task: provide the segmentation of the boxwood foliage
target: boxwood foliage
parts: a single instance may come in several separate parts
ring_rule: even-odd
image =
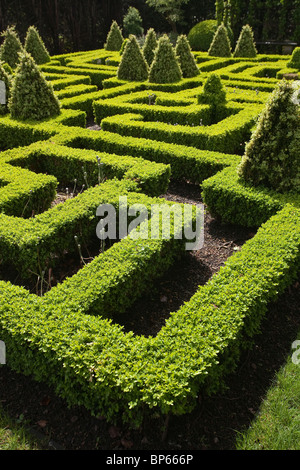
[[[141,158],[152,161],[171,165],[171,170],[172,178],[177,179],[187,179],[195,183],[200,183],[205,179],[213,175],[224,168],[233,165],[237,166],[241,158],[237,155],[233,155],[211,151],[203,151],[195,148],[152,140],[145,138],[124,136],[109,132],[103,131],[99,133],[92,133],[84,129],[79,130],[69,129],[68,131],[53,137],[50,141],[55,141],[65,146],[82,149],[93,149],[96,151],[103,151],[120,155],[130,155],[136,158]]]
[[[124,38],[122,34],[121,30],[117,22],[114,20],[111,25],[110,30],[109,30],[104,48],[108,51],[120,51]]]
[[[270,98],[248,143],[241,164],[238,169],[238,175],[255,186],[262,185],[281,192],[290,191],[295,191],[300,192],[300,125],[299,106],[292,99],[295,90],[292,84],[286,80],[282,80],[276,87]]]
[[[221,217],[226,222],[251,228],[257,228],[280,210],[287,204],[290,204],[300,208],[300,194],[295,192],[280,193],[274,190],[261,186],[254,187],[253,185],[238,177],[235,164],[205,180],[202,184],[202,197],[210,213],[217,217]]]
[[[300,70],[300,47],[296,47],[293,51],[290,61],[287,63],[287,67],[294,68]]]
[[[299,271],[300,235],[300,211],[287,205],[260,228],[254,238],[248,241],[241,250],[230,258],[216,275],[176,312],[172,313],[156,337],[135,336],[132,332],[124,333],[121,326],[106,318],[87,314],[93,293],[99,297],[99,291],[105,292],[105,276],[98,276],[99,290],[93,276],[91,294],[88,305],[84,300],[86,293],[75,282],[61,302],[56,303],[49,292],[49,300],[35,296],[24,289],[5,282],[0,281],[0,334],[7,347],[7,360],[10,368],[53,386],[57,394],[65,399],[70,406],[79,405],[85,406],[92,414],[104,416],[113,423],[120,419],[138,426],[149,413],[181,415],[192,411],[196,405],[199,394],[205,392],[212,394],[220,389],[228,373],[233,371],[241,352],[258,331],[262,320],[266,314],[268,304],[273,301],[294,281]],[[142,240],[131,240],[135,248],[131,249],[133,262],[138,270],[139,263],[150,269],[149,254],[157,241]],[[126,248],[118,257],[119,261],[109,273],[109,278],[116,278],[122,296],[122,262],[130,251]],[[72,303],[73,293],[77,299],[82,293],[83,302]],[[115,250],[122,248],[122,244],[117,244]],[[89,280],[85,277],[87,288]],[[135,256],[136,250],[140,257]]]
[[[103,130],[120,134],[124,136],[128,136],[139,137],[182,145],[195,147],[202,150],[206,149],[226,153],[241,154],[244,150],[244,143],[250,139],[252,130],[258,116],[262,109],[263,105],[259,104],[250,104],[245,106],[236,104],[230,110],[229,105],[224,109],[230,111],[228,116],[216,124],[209,126],[204,126],[200,124],[197,126],[175,125],[167,123],[157,122],[147,122],[141,114],[125,114],[108,117],[102,120],[101,125]]]
[[[193,27],[188,34],[188,39],[192,50],[197,51],[203,51],[207,52],[208,51],[214,37],[216,31],[218,27],[217,21],[213,19],[211,20],[205,20],[200,22]]]
[[[47,81],[29,53],[26,51],[20,55],[20,63],[16,71],[11,90],[11,97],[9,103],[9,109],[12,117],[15,119],[25,120],[30,119],[37,121],[56,116],[60,114],[60,104],[58,99],[55,95],[51,83]]]
[[[165,34],[158,40],[158,44],[155,52],[155,56],[151,65],[149,75],[149,82],[158,83],[171,83],[180,81],[183,78],[182,73],[180,66],[179,61],[176,55],[169,37]]]
[[[175,50],[176,55],[178,58],[181,69],[182,70],[183,78],[189,78],[197,76],[200,72],[197,66],[195,58],[191,50],[191,48],[186,36],[187,35],[180,35],[177,40]]]
[[[51,59],[48,51],[39,33],[39,32],[35,26],[30,26],[28,29],[25,40],[24,49],[29,53],[30,53],[34,60],[38,65],[50,62]]]
[[[137,81],[146,81],[148,78],[149,70],[148,65],[142,52],[135,36],[134,35],[130,35],[126,44],[124,51],[122,55],[120,64],[118,68],[117,75],[118,79],[122,80]]]
[[[209,56],[222,57],[230,57],[232,56],[230,40],[228,34],[227,30],[223,23],[218,27],[211,44],[209,48],[208,53]]]
[[[144,56],[147,62],[149,67],[150,67],[153,61],[155,53],[155,50],[157,46],[157,39],[155,31],[152,27],[147,32],[144,43],[143,50]]]
[[[257,56],[257,52],[254,40],[254,37],[252,29],[249,25],[244,25],[241,31],[234,51],[233,54],[234,57],[247,57],[254,58]]]
[[[4,40],[0,48],[0,60],[6,63],[13,69],[15,69],[19,62],[19,53],[23,51],[23,47],[17,32],[14,26],[9,26],[1,35]]]
[[[208,77],[204,85],[203,92],[199,94],[197,99],[199,104],[206,104],[210,106],[211,114],[211,124],[218,122],[220,116],[225,116],[224,109],[227,102],[226,95],[226,91],[220,78],[216,73],[211,73]]]

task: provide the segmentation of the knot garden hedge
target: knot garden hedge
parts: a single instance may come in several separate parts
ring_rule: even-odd
[[[102,203],[114,204],[118,211],[119,195],[126,196],[131,204],[161,204],[166,202],[159,196],[165,193],[171,178],[197,183],[209,212],[228,222],[254,228],[256,235],[227,261],[217,274],[177,311],[172,313],[156,337],[147,337],[126,333],[113,319],[114,313],[123,313],[184,251],[184,240],[160,240],[123,238],[98,255],[75,274],[42,295],[33,294],[22,286],[0,280],[0,339],[6,343],[8,367],[48,384],[71,405],[84,405],[92,414],[105,416],[110,422],[120,418],[137,426],[148,412],[162,415],[188,413],[194,408],[200,390],[210,393],[218,391],[227,373],[233,369],[243,348],[249,347],[251,338],[257,333],[268,305],[293,282],[299,272],[300,244],[300,193],[281,193],[261,187],[251,187],[238,177],[237,170],[244,148],[266,103],[276,84],[288,69],[288,57],[259,55],[255,58],[214,58],[203,52],[194,53],[200,73],[195,77],[168,84],[122,81],[117,78],[120,53],[104,50],[53,56],[49,62],[39,66],[47,80],[51,82],[61,105],[61,112],[58,117],[40,122],[17,121],[7,114],[0,118],[0,257],[3,266],[11,266],[23,280],[55,266],[66,251],[76,253],[75,236],[86,245],[96,242],[96,209]],[[218,74],[226,91],[226,104],[213,113],[210,105],[197,102],[211,73]],[[63,203],[52,207],[58,184],[71,188],[74,182],[86,189]],[[99,132],[88,129],[85,123],[92,118],[102,127]],[[102,163],[105,181],[99,180],[99,159]],[[148,230],[145,222],[139,230]]]

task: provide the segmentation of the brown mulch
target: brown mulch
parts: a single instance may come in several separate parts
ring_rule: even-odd
[[[0,368],[0,404],[11,417],[24,423],[39,441],[41,448],[48,450],[58,449],[71,450],[159,450],[179,451],[216,450],[235,450],[236,433],[247,428],[257,413],[264,397],[276,373],[285,362],[300,326],[299,304],[300,298],[299,283],[296,283],[273,304],[269,306],[268,314],[263,322],[260,335],[256,337],[254,347],[242,356],[238,368],[228,379],[228,390],[213,397],[202,396],[191,414],[179,417],[171,417],[168,426],[168,431],[163,440],[163,419],[157,418],[145,423],[142,429],[132,430],[123,425],[113,426],[104,420],[91,417],[87,411],[80,407],[68,408],[63,400],[59,398],[44,384],[36,383],[30,379],[14,373],[4,366]],[[177,262],[165,276],[154,284],[153,288],[134,304],[126,314],[114,319],[123,325],[125,331],[131,330],[138,334],[155,335],[163,325],[170,312],[176,311],[184,302],[188,301],[200,285],[205,284],[219,269],[233,252],[241,247],[243,243],[254,235],[255,231],[220,223],[207,213],[205,223],[205,246],[198,252],[187,252],[181,260]],[[199,188],[189,185],[172,183],[165,198],[180,202],[196,203],[201,202]]]

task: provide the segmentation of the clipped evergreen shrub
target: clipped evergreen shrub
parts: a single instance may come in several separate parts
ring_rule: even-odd
[[[291,59],[287,64],[288,67],[295,68],[300,70],[300,47],[296,47],[293,52],[291,58]]]
[[[58,98],[54,95],[52,84],[47,81],[30,54],[25,51],[20,55],[20,62],[15,74],[11,90],[11,96],[9,102],[9,108],[12,118],[22,120],[41,120],[56,116],[60,113],[60,104]]]
[[[175,52],[178,58],[182,72],[184,78],[190,78],[199,75],[200,72],[198,68],[196,63],[195,58],[191,50],[190,45],[187,39],[186,35],[179,35],[176,45]]]
[[[158,40],[158,45],[155,51],[155,56],[150,69],[149,76],[149,82],[156,83],[172,83],[180,81],[183,77],[178,58],[177,58],[173,47],[168,36],[164,35]]]
[[[152,27],[147,32],[144,43],[143,50],[144,56],[149,66],[150,67],[153,61],[155,53],[155,50],[157,46],[157,39],[155,31]]]
[[[104,46],[104,49],[111,51],[120,51],[121,48],[124,40],[121,30],[116,21],[114,20],[111,25],[111,27],[109,33],[108,33],[106,42]]]
[[[130,6],[123,20],[124,31],[128,37],[132,34],[136,36],[142,36],[144,32],[144,30],[142,26],[142,19],[140,14],[137,8]]]
[[[0,81],[5,83],[5,96],[6,102],[7,103],[3,104],[0,103],[0,115],[3,115],[8,113],[9,112],[8,107],[8,101],[10,97],[11,82],[12,78],[11,77],[7,72],[2,63],[0,61]]]
[[[209,48],[214,37],[216,31],[218,27],[217,20],[207,20],[200,22],[193,27],[188,34],[188,40],[193,51],[202,51],[207,52]]]
[[[48,51],[40,35],[38,30],[33,26],[29,26],[25,40],[24,49],[29,53],[30,53],[33,58],[38,65],[46,63],[50,61],[50,56]]]
[[[7,63],[13,70],[18,65],[19,59],[19,52],[23,52],[23,47],[14,26],[10,26],[1,34],[4,39],[0,49],[0,60]]]
[[[204,85],[203,92],[198,95],[198,104],[206,104],[210,106],[211,110],[211,124],[215,123],[219,120],[219,116],[225,115],[223,111],[227,101],[226,96],[226,91],[218,74],[211,73],[208,77]]]
[[[257,52],[254,40],[254,37],[252,29],[249,25],[244,25],[242,29],[235,48],[233,55],[235,57],[245,57],[254,58],[257,56]]]
[[[219,57],[230,57],[232,56],[231,49],[230,38],[229,40],[228,32],[226,28],[223,23],[218,27],[218,28],[215,34],[209,49],[208,51],[208,55],[210,56]]]
[[[294,191],[300,193],[300,122],[299,105],[297,100],[294,100],[295,90],[293,84],[283,79],[276,87],[259,119],[256,129],[255,129],[249,142],[246,146],[245,153],[238,168],[238,175],[246,181],[254,186],[263,186],[281,192]]]
[[[136,38],[134,35],[130,35],[126,44],[117,73],[118,79],[123,80],[140,81],[144,81],[148,79],[149,68],[142,51],[140,48]]]

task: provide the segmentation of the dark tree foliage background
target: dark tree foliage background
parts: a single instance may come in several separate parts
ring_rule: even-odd
[[[5,30],[8,25],[15,25],[22,41],[30,25],[36,25],[51,55],[70,51],[87,50],[102,48],[112,21],[116,20],[122,28],[123,18],[130,5],[138,9],[143,19],[143,25],[145,32],[152,26],[158,33],[170,32],[170,26],[164,18],[152,8],[147,5],[145,0],[0,0],[0,31]],[[261,41],[269,39],[278,40],[291,40],[300,43],[300,0],[231,0],[232,8],[232,26],[236,40],[243,25],[249,23],[253,28],[256,41]],[[215,0],[190,0],[188,4],[183,7],[184,19],[182,24],[177,25],[178,32],[187,34],[193,25],[202,20],[215,18]]]

